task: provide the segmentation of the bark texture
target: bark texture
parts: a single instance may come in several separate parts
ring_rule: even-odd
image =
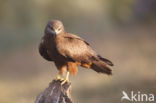
[[[73,103],[72,99],[71,98],[70,92],[71,88],[71,83],[67,82],[65,84],[61,85],[61,81],[59,80],[55,81],[57,80],[53,80],[49,85],[49,87],[47,88],[41,93],[37,96],[35,103]]]

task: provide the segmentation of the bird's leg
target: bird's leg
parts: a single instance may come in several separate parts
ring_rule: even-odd
[[[56,80],[60,80],[61,77],[59,71],[56,77]]]
[[[68,70],[65,78],[61,84],[63,85],[64,84],[69,81],[69,73]]]
[[[64,81],[64,77],[63,79],[62,76],[64,72],[65,68],[63,66],[58,72],[57,77],[56,75],[56,80]]]
[[[56,77],[56,81],[59,80],[64,81],[65,79],[61,77],[61,73],[59,71]]]

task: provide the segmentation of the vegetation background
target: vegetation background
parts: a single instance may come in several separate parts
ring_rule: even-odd
[[[45,26],[50,19],[58,19],[64,22],[66,31],[77,34],[87,40],[94,49],[103,56],[113,61],[115,65],[113,68],[113,76],[110,76],[99,74],[91,70],[80,68],[77,77],[70,77],[72,84],[72,95],[75,103],[121,103],[122,92],[123,90],[129,93],[133,90],[137,93],[139,91],[142,93],[152,93],[156,95],[156,0],[74,0],[4,0],[0,0],[0,103],[33,103],[37,95],[47,87],[49,82],[56,77],[57,71],[53,63],[45,61],[38,53],[38,46],[41,38],[44,33]],[[128,101],[124,101],[123,103],[128,103]]]

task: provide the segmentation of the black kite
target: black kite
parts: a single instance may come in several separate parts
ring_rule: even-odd
[[[50,21],[49,21],[45,29],[45,33],[39,46],[39,51],[42,57],[49,61],[53,61],[59,71],[57,78],[58,79],[60,79],[60,75],[63,75],[64,71],[68,70],[67,71],[67,74],[65,79],[64,81],[65,83],[68,79],[69,73],[75,76],[78,70],[77,66],[81,66],[85,68],[90,68],[94,70],[99,73],[105,73],[109,75],[112,74],[111,69],[107,66],[113,66],[113,63],[107,59],[104,58],[95,52],[90,46],[87,42],[78,36],[66,32],[63,25],[61,21],[57,20],[52,20]]]

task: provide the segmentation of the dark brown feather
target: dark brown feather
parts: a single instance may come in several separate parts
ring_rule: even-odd
[[[92,69],[99,73],[104,73],[110,75],[112,74],[112,70],[107,66],[108,65],[103,62],[103,61],[99,60],[101,61],[93,61],[92,65],[91,66]]]
[[[58,35],[56,39],[56,47],[59,53],[65,57],[67,58],[71,58],[75,61],[84,62],[90,62],[90,59],[93,58],[91,57],[96,55],[96,54],[92,48],[87,44],[86,45],[86,41],[85,43],[84,40],[77,36],[72,34],[68,34],[64,35]]]
[[[49,56],[47,52],[47,50],[45,44],[41,42],[39,46],[39,52],[42,57],[49,61],[53,61],[52,60]]]
[[[114,64],[109,60],[100,56],[99,54],[98,57],[98,58],[104,62],[111,66],[114,66]]]

